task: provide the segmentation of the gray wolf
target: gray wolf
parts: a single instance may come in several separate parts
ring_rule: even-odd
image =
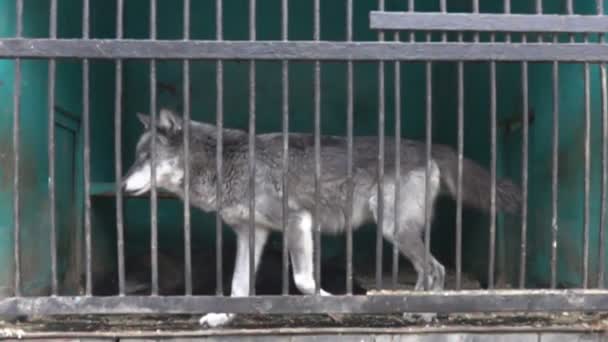
[[[395,208],[395,139],[387,137],[385,141],[385,178],[379,181],[377,174],[378,137],[355,137],[353,144],[353,201],[352,220],[353,228],[379,221],[377,182],[384,182],[383,236],[396,245],[404,257],[410,261],[417,273],[416,291],[424,287],[425,247],[422,235],[425,227],[426,151],[424,143],[400,138],[400,201]],[[183,198],[184,168],[183,137],[184,125],[190,125],[190,196],[192,205],[206,212],[217,211],[216,188],[216,126],[193,121],[185,123],[181,117],[169,109],[160,109],[157,122],[156,183],[158,187]],[[314,138],[312,134],[291,133],[289,137],[288,212],[286,231],[294,281],[302,294],[314,294],[315,286],[313,263],[313,217],[315,201],[315,187]],[[219,214],[225,223],[233,228],[237,237],[237,249],[230,296],[247,296],[249,292],[249,190],[248,133],[242,130],[224,129],[223,134],[223,181],[220,185],[223,193]],[[255,138],[255,237],[254,264],[257,269],[262,251],[270,231],[282,231],[282,133],[259,134]],[[318,223],[323,233],[337,234],[345,231],[347,207],[347,142],[344,137],[322,136],[320,190]],[[429,176],[430,213],[438,195],[443,193],[456,198],[458,155],[449,146],[433,145]],[[125,191],[136,194],[146,193],[151,188],[151,121],[148,115],[137,113],[138,117],[145,129],[137,144],[135,161],[123,179]],[[490,177],[488,172],[473,161],[465,158],[463,162],[462,197],[464,205],[487,211],[490,207]],[[516,214],[520,207],[520,189],[509,180],[498,180],[496,184],[496,207],[498,211]],[[445,268],[431,255],[428,259],[428,283],[431,290],[444,289]],[[234,313],[209,313],[201,318],[200,323],[209,326],[220,326],[232,320]],[[397,232],[394,223],[396,218],[399,223]],[[327,291],[321,290],[321,295],[330,295]]]

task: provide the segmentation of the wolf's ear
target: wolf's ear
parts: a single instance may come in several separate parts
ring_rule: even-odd
[[[139,120],[143,125],[146,130],[147,130],[150,128],[150,124],[151,120],[149,115],[143,113],[137,112],[136,114]]]
[[[171,110],[167,108],[160,108],[158,127],[165,129],[171,132],[176,132],[182,130],[182,118],[175,113]]]

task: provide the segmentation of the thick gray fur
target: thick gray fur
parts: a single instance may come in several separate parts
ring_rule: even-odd
[[[384,212],[383,232],[386,239],[397,245],[402,254],[412,263],[418,274],[415,290],[422,290],[425,249],[423,237],[425,222],[426,156],[424,143],[401,138],[400,208],[395,209],[395,139],[387,136],[385,143]],[[312,134],[290,133],[289,140],[288,198],[289,204],[287,235],[295,283],[302,293],[313,294],[315,287],[313,273],[312,222],[315,200],[315,177],[314,138]],[[237,235],[237,255],[232,287],[232,296],[248,296],[249,249],[248,242],[249,212],[249,183],[248,132],[226,128],[223,132],[223,192],[220,213],[223,220],[234,229]],[[256,267],[269,231],[282,231],[282,133],[258,134],[255,140],[255,189]],[[320,193],[318,222],[323,233],[337,234],[346,230],[347,197],[347,141],[344,137],[322,136]],[[206,212],[216,211],[219,207],[216,198],[216,126],[192,121],[190,125],[190,196],[192,205]],[[378,213],[377,185],[378,137],[354,137],[353,158],[353,229],[377,221]],[[157,126],[157,168],[162,164],[164,169],[157,172],[157,186],[183,198],[183,121],[179,116],[164,108],[159,114]],[[431,208],[440,192],[456,199],[458,167],[458,156],[452,148],[444,145],[433,145],[429,176],[429,189]],[[488,211],[490,207],[490,174],[472,160],[463,158],[462,198],[465,205]],[[149,161],[149,151],[151,138],[149,116],[137,114],[146,128],[137,145],[136,160],[124,180],[128,191],[137,192],[141,190],[127,184]],[[499,212],[518,213],[520,206],[520,189],[509,180],[498,180],[496,184],[496,207]],[[445,273],[444,267],[433,257],[429,256],[428,281],[431,290],[443,290]],[[209,314],[201,319],[201,323],[213,326],[221,325],[231,320],[232,314]],[[399,231],[394,231],[395,217],[398,213]]]

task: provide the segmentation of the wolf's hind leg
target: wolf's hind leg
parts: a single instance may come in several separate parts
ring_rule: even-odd
[[[424,241],[422,237],[425,229],[425,204],[426,172],[425,168],[420,168],[403,175],[401,180],[398,206],[400,210],[395,210],[395,184],[394,179],[385,181],[382,230],[385,238],[397,246],[402,255],[410,261],[417,275],[415,290],[419,291],[424,289],[424,280],[425,257],[426,251]],[[445,267],[429,254],[427,279],[430,290],[443,290],[445,277]],[[439,171],[436,165],[432,163],[429,175],[430,180],[429,185],[430,207],[431,217],[434,207],[434,203],[439,191]],[[377,197],[373,196],[370,200],[370,205],[376,222],[378,222],[378,212]],[[435,314],[425,314],[421,316],[427,320],[432,318]],[[396,228],[395,221],[399,224]]]

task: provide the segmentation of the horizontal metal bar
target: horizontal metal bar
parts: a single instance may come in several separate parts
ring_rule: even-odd
[[[516,14],[462,13],[434,13],[394,12],[372,11],[370,15],[370,28],[382,30],[461,31],[513,32],[577,33],[598,33],[608,31],[608,16],[588,15],[562,15],[540,14]]]
[[[573,43],[562,44],[544,43],[462,43],[458,42],[442,43],[348,42],[318,42],[306,41],[294,42],[272,41],[182,41],[69,39],[0,39],[0,58],[84,58],[107,59],[218,59],[241,60],[335,60],[376,61],[380,60],[427,61],[446,61],[450,60],[471,61],[548,61],[599,62],[608,61],[608,45]]]
[[[291,337],[295,336],[308,337],[304,340],[313,340],[317,336],[322,336],[326,342],[328,334],[337,338],[352,337],[358,335],[383,335],[393,335],[410,336],[420,334],[482,334],[486,333],[495,334],[508,334],[515,338],[527,333],[543,334],[583,334],[587,336],[593,332],[604,333],[606,329],[600,325],[591,325],[583,323],[574,325],[540,326],[514,325],[490,325],[480,326],[458,325],[453,326],[447,325],[415,325],[383,327],[341,327],[300,327],[240,328],[224,327],[208,329],[159,330],[118,330],[70,331],[22,331],[21,339],[51,339],[84,338],[124,339],[131,338],[139,340],[144,339],[175,338],[180,341],[185,338],[188,342],[192,338],[213,337],[215,342],[220,337],[229,338],[274,337]],[[594,341],[589,338],[584,341]]]
[[[129,314],[133,313],[154,314],[198,314],[208,312],[257,313],[274,314],[307,314],[332,312],[339,313],[369,314],[411,312],[430,312],[445,313],[468,312],[541,312],[585,311],[589,312],[608,311],[608,290],[535,290],[531,291],[513,290],[493,291],[477,290],[475,291],[448,291],[439,293],[427,292],[405,292],[401,294],[357,296],[266,296],[241,297],[187,296],[128,296],[92,297],[88,296],[74,297],[13,297],[0,300],[0,315],[55,315],[88,314]]]

